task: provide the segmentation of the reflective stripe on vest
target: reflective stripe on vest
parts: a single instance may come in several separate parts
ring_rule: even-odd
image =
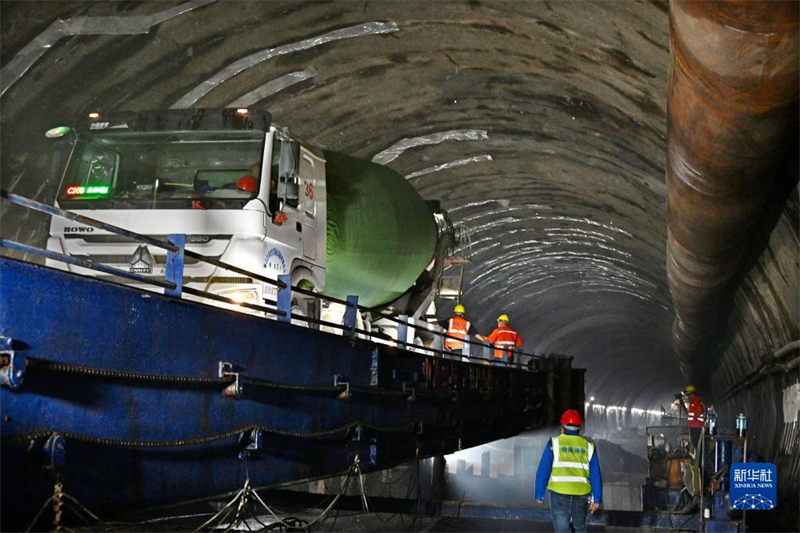
[[[594,453],[594,444],[579,436],[562,434],[558,437],[553,438],[551,442],[553,453],[553,463],[547,489],[560,494],[569,495],[585,495],[591,493],[591,485],[589,479],[589,463]]]
[[[690,404],[687,415],[687,426],[694,428],[701,428],[704,426],[705,418],[704,408],[699,399],[695,397]]]
[[[460,317],[453,317],[448,322],[448,330],[446,334],[463,339],[467,337],[471,324],[470,322]],[[449,348],[460,348],[463,346],[463,342],[455,339],[445,338],[445,346]]]
[[[500,334],[506,337],[511,337],[511,340],[501,340],[499,339],[494,342],[496,348],[493,355],[497,358],[504,358],[504,350],[506,350],[506,353],[510,354],[512,350],[517,344],[517,336],[515,332],[510,330],[508,331],[501,331]]]

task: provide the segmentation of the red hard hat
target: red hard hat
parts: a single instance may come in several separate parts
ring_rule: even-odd
[[[582,426],[582,421],[579,413],[575,410],[570,409],[564,412],[561,417],[560,422],[561,425],[578,426]]]
[[[239,190],[251,193],[257,192],[257,181],[253,176],[249,175],[243,175],[238,181],[236,187]]]

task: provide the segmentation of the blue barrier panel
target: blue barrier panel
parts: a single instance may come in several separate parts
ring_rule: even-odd
[[[23,262],[0,258],[0,331],[17,364],[25,358],[24,370],[14,372],[20,386],[0,388],[2,525],[6,531],[23,528],[53,491],[54,473],[47,465],[58,463],[65,490],[103,517],[118,510],[148,507],[240,489],[244,481],[246,457],[252,486],[264,486],[344,472],[359,453],[364,468],[385,468],[420,457],[446,453],[520,433],[544,424],[547,401],[547,372],[556,368],[546,359],[535,372],[465,363],[406,351],[161,295]]]

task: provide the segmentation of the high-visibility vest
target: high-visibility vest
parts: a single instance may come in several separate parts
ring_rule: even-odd
[[[471,323],[462,317],[456,316],[448,320],[448,329],[447,334],[462,339],[466,338],[471,327]],[[445,338],[445,346],[449,349],[454,350],[458,350],[462,348],[464,342],[449,338]]]
[[[491,343],[495,345],[494,356],[496,358],[503,358],[505,354],[510,356],[513,348],[522,344],[522,340],[519,336],[516,331],[507,326],[503,325],[494,330],[488,339]]]
[[[691,402],[688,410],[687,419],[687,426],[691,428],[703,428],[705,421],[705,416],[704,407],[699,398],[696,395]]]
[[[589,464],[594,453],[594,444],[580,436],[563,434],[551,440],[553,455],[553,463],[547,489],[560,494],[569,495],[585,495],[591,493],[591,486],[589,478]]]

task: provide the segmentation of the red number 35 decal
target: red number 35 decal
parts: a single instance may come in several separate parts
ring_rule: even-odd
[[[314,193],[313,188],[313,184],[310,182],[306,181],[305,184],[305,194],[309,199],[313,199]]]

